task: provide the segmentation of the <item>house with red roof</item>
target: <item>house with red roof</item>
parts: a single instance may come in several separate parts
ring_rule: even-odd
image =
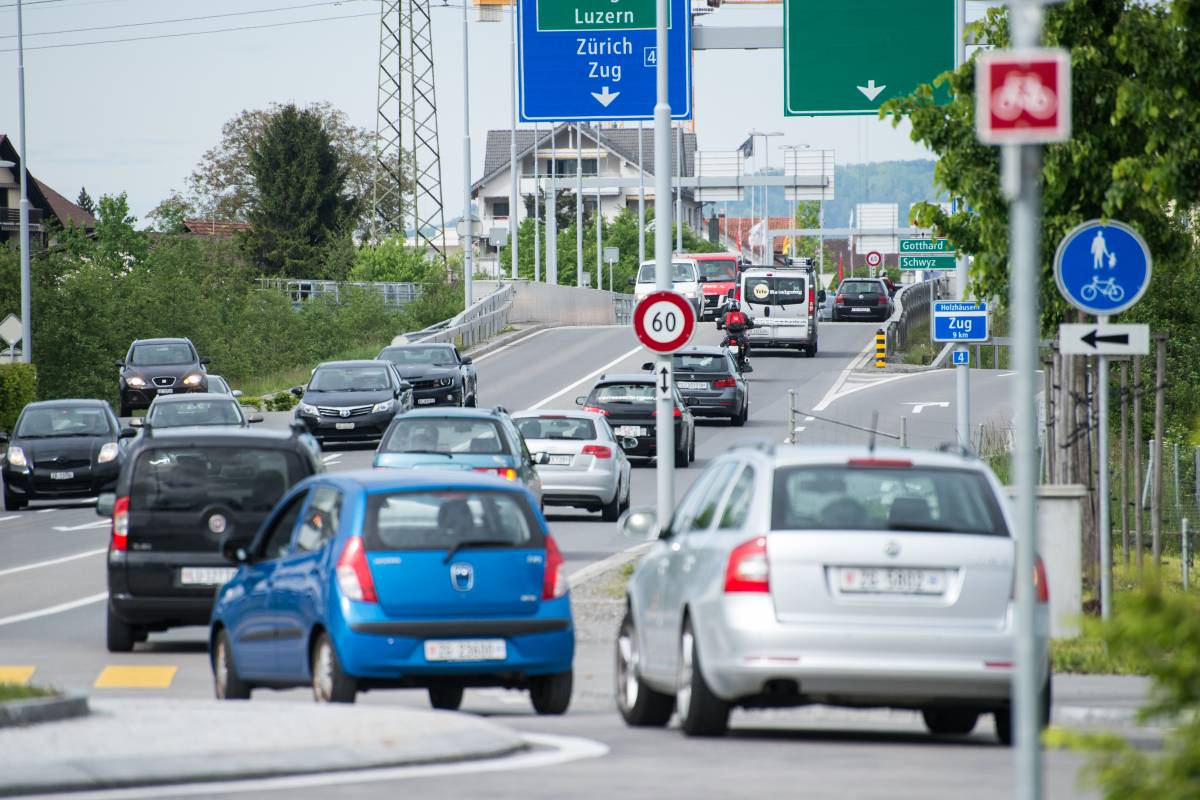
[[[95,228],[95,218],[88,212],[27,172],[27,188],[30,207],[29,215],[31,239],[40,240],[43,246],[48,243],[49,232],[54,222],[63,227],[74,225],[88,229]],[[0,163],[12,165],[0,167],[0,244],[17,240],[19,236],[20,184],[20,156],[11,139],[6,134],[0,134]]]

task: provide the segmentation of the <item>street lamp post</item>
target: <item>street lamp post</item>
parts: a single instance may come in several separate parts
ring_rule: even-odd
[[[20,237],[21,313],[22,337],[22,362],[32,363],[30,244],[28,187],[26,159],[25,90],[23,48],[23,21],[21,0],[17,0],[18,78],[19,151],[20,189],[21,194],[19,209]]]
[[[463,126],[463,181],[464,193],[463,220],[465,224],[465,235],[462,239],[464,254],[464,286],[465,308],[469,308],[473,301],[473,273],[474,269],[473,248],[474,227],[472,223],[471,204],[471,149],[470,126],[469,77],[469,25],[468,12],[471,4],[464,1],[462,19],[463,63],[463,77],[462,86],[464,117]]]
[[[763,236],[764,244],[763,248],[764,266],[771,266],[773,259],[773,244],[769,231],[769,186],[764,186],[763,219]],[[752,131],[748,134],[752,137],[761,136],[764,140],[763,152],[764,156],[764,176],[769,169],[769,138],[784,136],[783,132],[768,132]]]
[[[784,170],[786,175],[787,166],[786,153],[791,152],[793,155],[793,168],[795,168],[796,152],[809,149],[811,145],[782,145],[780,149],[785,151],[785,163]],[[791,217],[789,227],[799,227],[799,223],[796,217],[796,212],[798,203],[793,191],[793,197],[789,206]],[[796,237],[792,236],[791,242],[790,252],[794,253],[797,247],[797,243]]]

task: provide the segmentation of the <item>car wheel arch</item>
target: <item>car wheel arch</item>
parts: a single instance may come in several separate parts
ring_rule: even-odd
[[[307,680],[311,681],[312,677],[312,664],[316,646],[322,634],[329,635],[330,643],[336,653],[337,645],[333,638],[324,625],[320,623],[315,623],[309,631],[306,648],[307,658],[305,664],[305,668]]]
[[[216,644],[222,632],[226,630],[225,624],[220,621],[216,621],[212,624],[210,632],[208,652],[209,655],[210,667],[215,668],[216,648]],[[229,644],[232,644],[232,636]]]

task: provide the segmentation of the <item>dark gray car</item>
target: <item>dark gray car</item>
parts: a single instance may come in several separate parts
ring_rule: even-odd
[[[674,380],[678,390],[692,414],[697,417],[727,418],[735,426],[744,426],[749,414],[749,386],[742,373],[738,371],[736,362],[725,348],[712,346],[692,346],[676,352],[673,357]],[[653,363],[647,363],[643,368],[652,369]]]
[[[319,442],[380,440],[394,417],[414,407],[412,385],[400,377],[391,363],[377,360],[328,361],[314,370],[307,386],[293,388],[292,392],[301,398],[296,410],[296,417]]]
[[[376,359],[390,362],[402,378],[413,384],[415,406],[448,405],[472,407],[477,406],[477,375],[470,356],[460,356],[456,347],[450,344],[408,344],[388,346],[381,351]]]

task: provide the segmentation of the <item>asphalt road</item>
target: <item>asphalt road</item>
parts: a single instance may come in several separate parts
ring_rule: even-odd
[[[524,694],[497,690],[468,691],[463,710],[484,714],[525,731],[585,737],[611,747],[609,756],[530,772],[493,773],[338,786],[337,797],[390,797],[399,789],[418,797],[473,794],[490,797],[740,797],[767,792],[790,797],[947,797],[969,792],[976,798],[1011,796],[1012,753],[996,745],[986,718],[971,738],[939,741],[928,737],[915,714],[836,711],[821,709],[735,713],[731,737],[720,741],[686,740],[676,731],[634,731],[623,726],[612,705],[611,635],[601,629],[580,643],[576,664],[576,691],[571,713],[559,719],[535,718]],[[0,667],[33,667],[35,681],[105,696],[211,697],[211,679],[201,627],[154,636],[132,654],[112,655],[104,650],[104,551],[109,533],[90,506],[73,504],[0,515]],[[754,356],[750,422],[739,430],[718,422],[701,423],[694,466],[676,473],[676,492],[683,493],[709,460],[746,438],[783,439],[787,431],[788,389],[795,390],[796,407],[865,427],[878,409],[881,427],[897,425],[899,416],[908,416],[915,446],[953,439],[953,407],[936,405],[954,396],[949,372],[887,381],[849,371],[871,341],[876,326],[854,323],[825,324],[821,331],[821,353],[813,360],[791,353]],[[636,371],[646,359],[627,328],[550,329],[477,359],[482,404],[500,404],[509,409],[570,407],[603,371]],[[633,546],[596,515],[557,510],[548,517],[571,572]],[[973,392],[982,415],[1006,416],[1006,375],[979,373]],[[1049,797],[1076,797],[1077,759],[1064,754],[1048,755]],[[865,433],[800,417],[799,441],[865,441]],[[328,449],[325,458],[330,471],[368,467],[371,448]],[[633,505],[653,504],[655,479],[652,467],[634,470]],[[1055,691],[1091,704],[1108,702],[1114,691],[1098,691],[1068,681]],[[359,702],[427,705],[422,692],[376,692]],[[329,788],[293,788],[287,797],[328,796]],[[311,702],[307,689],[272,694],[277,699]],[[1122,683],[1124,702],[1134,704],[1142,689]],[[121,681],[119,666],[154,667]],[[716,342],[719,334],[707,324],[697,342]],[[289,415],[271,415],[267,425],[284,426]],[[284,796],[255,790],[244,797]],[[917,412],[909,403],[934,402]],[[97,681],[116,685],[97,689]]]

